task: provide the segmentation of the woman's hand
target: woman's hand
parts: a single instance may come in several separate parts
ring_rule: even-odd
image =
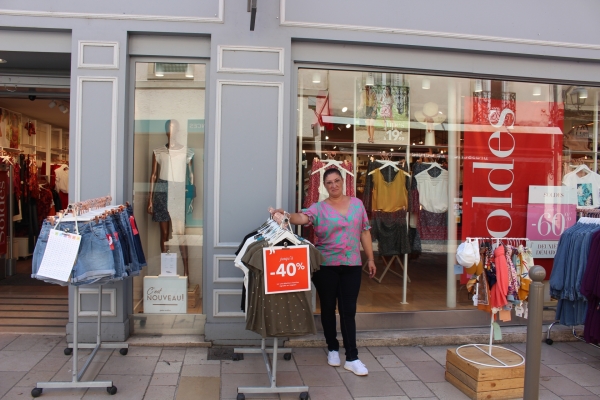
[[[370,260],[368,261],[369,273],[369,278],[373,278],[375,276],[376,272],[376,266],[374,260]]]
[[[150,200],[148,203],[147,209],[147,213],[149,214],[153,214],[153,204]]]

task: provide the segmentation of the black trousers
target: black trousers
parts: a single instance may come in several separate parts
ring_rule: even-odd
[[[319,271],[314,273],[312,280],[319,294],[321,310],[321,321],[329,351],[339,351],[339,343],[337,339],[336,319],[335,312],[337,303],[339,313],[343,344],[345,349],[346,361],[353,361],[358,359],[358,353],[356,341],[356,326],[355,319],[357,304],[357,300],[360,288],[362,275],[362,266],[321,266]]]

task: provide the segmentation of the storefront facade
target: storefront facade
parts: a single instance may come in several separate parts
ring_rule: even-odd
[[[456,246],[465,236],[524,237],[528,185],[559,186],[568,164],[583,164],[598,172],[598,87],[600,83],[600,47],[594,18],[600,6],[588,0],[578,12],[576,24],[565,20],[573,8],[560,2],[509,3],[497,10],[475,1],[460,7],[445,2],[397,4],[385,1],[326,4],[312,0],[258,3],[254,30],[250,30],[252,11],[239,2],[220,0],[196,2],[186,0],[173,4],[122,4],[118,2],[79,6],[10,1],[1,6],[0,50],[9,54],[71,53],[70,88],[70,202],[111,194],[116,204],[132,202],[149,262],[146,275],[158,276],[165,243],[177,254],[179,275],[187,271],[191,288],[196,287],[200,305],[188,303],[187,315],[145,313],[143,276],[113,284],[103,331],[107,340],[124,340],[133,333],[198,333],[215,342],[227,343],[259,337],[246,330],[240,306],[242,274],[232,263],[242,237],[265,221],[269,205],[294,210],[305,205],[314,158],[352,163],[352,191],[363,200],[370,158],[388,157],[395,162],[407,161],[409,175],[415,162],[438,162],[447,176],[444,204],[433,210],[439,223],[421,237],[421,255],[397,258],[407,267],[409,283],[391,273],[380,282],[364,286],[358,309],[381,328],[391,313],[411,313],[410,320],[436,320],[456,326],[469,326],[469,299],[461,290],[454,259]],[[166,140],[175,140],[189,150],[182,178],[196,186],[196,197],[182,202],[182,228],[161,237],[161,221],[148,215],[149,193],[162,176],[153,174],[153,164]],[[96,335],[93,316],[79,330],[90,341]],[[15,85],[19,70],[0,75],[2,85]],[[469,142],[476,132],[493,137],[480,146]],[[164,136],[175,118],[179,135]],[[467,197],[473,210],[486,210],[484,215],[465,210]],[[513,142],[515,135],[542,135]],[[404,318],[402,327],[422,327]],[[387,92],[390,110],[381,110]],[[53,79],[50,73],[38,79]]]

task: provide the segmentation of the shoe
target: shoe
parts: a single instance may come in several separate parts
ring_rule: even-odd
[[[338,351],[329,351],[327,358],[328,364],[331,366],[337,367],[341,365],[341,363]]]
[[[359,376],[364,376],[368,375],[368,370],[364,364],[359,360],[358,359],[354,361],[346,361],[344,367],[344,369],[348,370]]]

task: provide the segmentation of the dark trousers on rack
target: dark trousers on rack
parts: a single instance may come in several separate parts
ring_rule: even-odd
[[[339,351],[339,343],[337,339],[336,318],[335,314],[336,302],[339,311],[342,336],[347,361],[353,361],[359,358],[356,341],[356,326],[355,319],[357,304],[357,300],[360,288],[362,275],[362,266],[358,266],[321,266],[319,271],[315,272],[312,279],[319,295],[321,310],[321,321],[329,351]]]

